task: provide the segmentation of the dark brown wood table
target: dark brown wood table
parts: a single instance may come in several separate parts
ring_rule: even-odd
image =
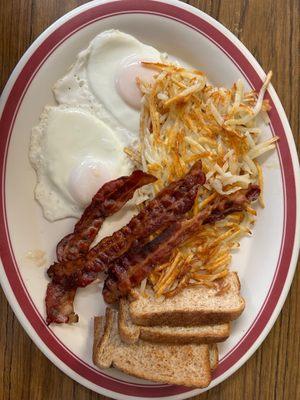
[[[272,82],[281,100],[291,124],[298,150],[300,153],[299,114],[299,12],[300,4],[299,0],[196,0],[187,2],[209,14],[230,29],[247,47],[261,64],[265,71],[272,69],[275,73]],[[209,399],[214,400],[263,400],[280,399],[293,400],[300,399],[300,271],[298,267],[291,289],[281,313],[269,335],[259,349],[248,362],[227,380],[210,391],[194,398],[201,400]],[[14,315],[1,289],[0,297],[0,400],[36,400],[105,399],[80,385],[69,378],[58,369],[43,355],[29,338]],[[70,10],[86,2],[82,0],[0,0],[0,92],[1,92],[13,68],[24,52],[39,34],[55,20]]]

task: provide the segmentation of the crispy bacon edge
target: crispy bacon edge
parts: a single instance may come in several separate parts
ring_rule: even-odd
[[[97,277],[97,273],[107,269],[109,263],[123,254],[132,247],[142,244],[149,240],[149,236],[164,229],[170,224],[175,222],[183,216],[188,211],[192,208],[198,191],[199,186],[205,184],[205,175],[202,170],[202,164],[199,160],[193,166],[187,174],[181,179],[172,183],[165,188],[152,200],[124,227],[109,237],[104,238],[100,243],[90,250],[85,258],[78,259],[73,262],[57,263],[52,265],[48,271],[49,276],[56,282],[68,288],[83,287],[89,284]]]
[[[159,264],[167,262],[170,258],[175,248],[183,243],[192,235],[196,233],[202,224],[212,223],[221,219],[227,215],[234,212],[243,210],[246,205],[258,198],[260,191],[259,187],[255,185],[251,185],[246,189],[225,197],[218,197],[212,204],[208,206],[193,218],[177,222],[169,227],[153,240],[144,245],[133,249],[114,261],[110,266],[103,290],[103,297],[107,303],[115,303],[119,298],[128,294],[132,288],[140,284],[143,279],[147,277],[154,267]]]
[[[57,246],[57,255],[59,259],[70,260],[77,254],[86,252],[97,234],[105,218],[121,209],[124,204],[131,198],[137,189],[156,180],[154,176],[145,173],[137,169],[129,177],[122,177],[107,183],[102,186],[93,198],[91,203],[87,208],[80,219],[75,226],[74,233],[66,236]],[[71,323],[78,322],[78,316],[74,311],[74,300],[76,293],[76,288],[69,290],[59,284],[54,282],[50,282],[47,287],[45,299],[46,307],[46,323]],[[88,225],[91,224],[91,229]]]
[[[47,325],[54,323],[74,323],[78,322],[78,315],[74,312],[74,308],[73,304],[75,295],[77,289],[67,290],[61,285],[50,282],[47,287],[46,295],[45,299],[47,316],[46,321]]]

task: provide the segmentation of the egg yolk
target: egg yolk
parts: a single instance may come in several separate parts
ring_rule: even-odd
[[[83,161],[80,165],[73,169],[70,175],[69,182],[69,190],[72,196],[77,203],[84,207],[88,205],[91,201],[93,197],[104,183],[108,182],[114,178],[112,173],[102,162],[91,160]]]
[[[153,81],[153,75],[158,72],[151,69],[143,66],[141,60],[133,60],[131,59],[121,65],[115,82],[116,82],[117,91],[122,98],[128,105],[137,110],[140,110],[142,94],[138,86],[137,82],[137,78],[138,78],[149,83]]]

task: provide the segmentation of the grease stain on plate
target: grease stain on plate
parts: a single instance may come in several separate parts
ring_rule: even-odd
[[[41,267],[46,265],[47,263],[47,259],[45,251],[38,249],[34,249],[36,250],[31,250],[26,253],[26,259],[31,261],[32,263],[38,267]]]

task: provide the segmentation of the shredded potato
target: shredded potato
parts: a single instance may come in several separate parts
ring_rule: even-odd
[[[260,142],[262,132],[258,125],[258,119],[270,109],[268,102],[263,99],[272,75],[270,71],[259,93],[252,91],[246,92],[242,81],[238,80],[231,89],[212,86],[202,72],[166,63],[151,63],[145,62],[144,65],[158,70],[153,83],[137,81],[143,94],[140,130],[140,147],[136,150],[126,148],[126,152],[133,161],[147,172],[155,174],[158,179],[146,194],[150,198],[170,182],[185,175],[194,162],[201,159],[207,182],[199,190],[191,215],[195,215],[212,201],[218,194],[227,195],[254,183],[259,185],[261,189],[259,203],[264,208],[262,170],[257,158],[266,152],[275,148],[276,137]],[[251,234],[250,228],[254,221],[257,212],[249,206],[244,212],[235,213],[212,225],[203,225],[199,232],[175,251],[170,262],[156,267],[149,276],[148,281],[152,286],[157,296],[170,297],[189,285],[205,284],[209,286],[213,285],[213,281],[226,275],[231,261],[231,251],[239,247],[239,240],[242,236]],[[142,293],[145,288],[145,281],[142,282]]]

